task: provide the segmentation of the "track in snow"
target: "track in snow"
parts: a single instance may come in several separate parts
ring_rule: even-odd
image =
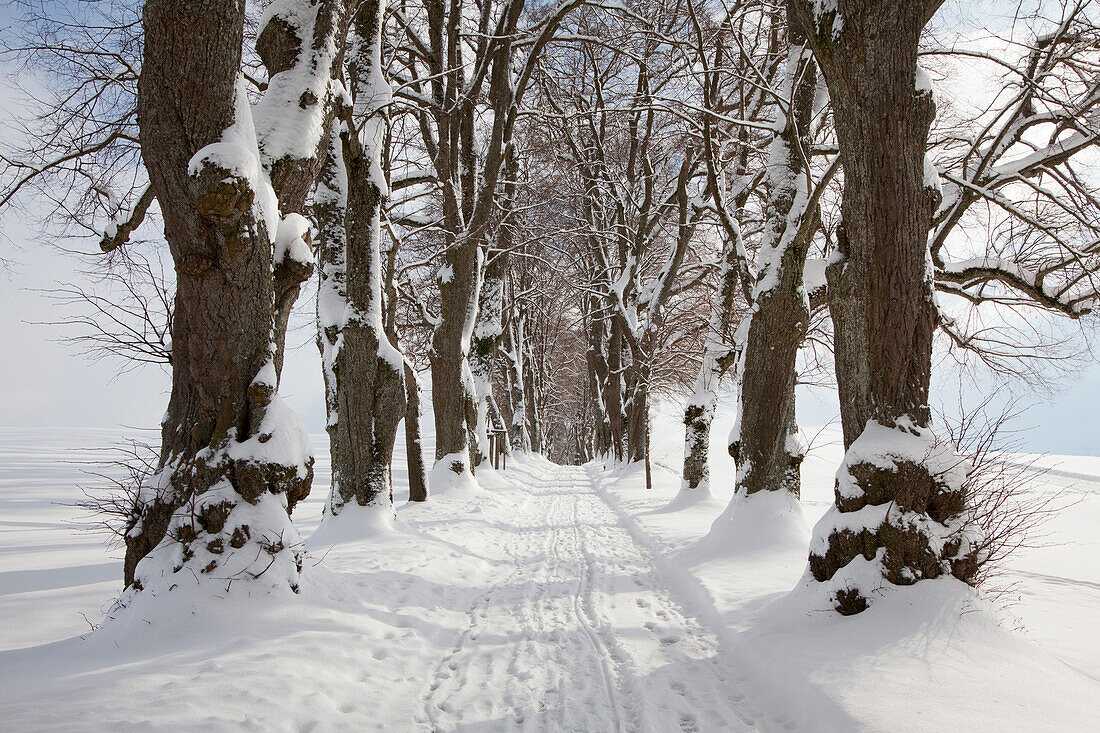
[[[530,496],[495,527],[514,566],[509,577],[482,594],[468,611],[468,623],[426,684],[420,726],[426,731],[652,731],[657,732],[698,731],[794,730],[793,724],[784,716],[765,717],[744,691],[745,676],[723,662],[716,637],[701,627],[668,593],[645,550],[632,539],[581,468],[544,465],[536,474],[521,464],[504,476]]]

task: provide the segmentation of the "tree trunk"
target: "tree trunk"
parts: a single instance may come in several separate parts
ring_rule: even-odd
[[[530,348],[529,337],[524,339],[524,353],[523,360],[524,378],[523,382],[525,417],[530,444],[530,449],[535,452],[540,452],[544,451],[543,434],[539,406],[539,391],[538,386],[539,374],[535,366],[536,361]]]
[[[383,322],[382,264],[380,217],[387,188],[380,166],[384,126],[384,109],[390,90],[381,79],[381,30],[384,0],[367,0],[358,7],[353,23],[357,41],[348,63],[350,88],[358,114],[348,116],[339,135],[347,189],[344,217],[346,302],[339,327],[340,342],[331,371],[336,381],[337,418],[335,428],[337,449],[333,451],[333,480],[327,511],[335,517],[351,502],[363,507],[373,506],[392,513],[391,462],[398,424],[405,413],[404,359],[390,341]]]
[[[738,365],[737,415],[728,450],[737,462],[737,491],[749,495],[763,490],[784,491],[800,496],[800,466],[804,452],[798,438],[795,412],[796,356],[808,329],[810,314],[803,279],[805,261],[817,222],[817,211],[810,209],[808,182],[809,161],[803,156],[813,143],[809,133],[817,87],[817,68],[803,38],[792,28],[787,68],[780,96],[793,102],[790,110],[779,117],[782,125],[771,145],[768,164],[769,173],[765,231],[757,259],[757,274],[753,289],[753,304],[742,332],[746,334]]]
[[[718,287],[712,299],[705,350],[693,393],[686,404],[684,417],[685,431],[685,452],[681,490],[701,488],[706,492],[710,487],[709,454],[710,434],[716,408],[720,382],[735,355],[734,347],[724,338],[726,326],[732,316],[739,279],[738,254],[741,247],[740,231],[735,228],[735,236],[727,238],[723,243],[723,255],[719,265]]]
[[[328,90],[330,80],[338,76],[342,65],[348,25],[348,0],[278,0],[270,6],[268,21],[257,38],[256,49],[268,73],[268,88],[255,109],[257,136],[265,167],[269,172],[283,214],[305,213],[307,197],[320,171],[329,143],[327,136],[334,116],[335,104]],[[313,262],[281,256],[276,260],[274,271],[275,305],[275,366],[277,375],[281,376],[284,357],[286,332],[291,312],[304,282],[312,275]],[[319,98],[317,89],[326,89]]]
[[[810,572],[825,585],[838,611],[847,615],[865,610],[876,589],[851,563],[873,562],[887,583],[906,585],[950,571],[962,580],[972,577],[974,565],[965,534],[956,530],[966,502],[960,482],[959,459],[931,433],[928,401],[935,308],[926,242],[936,201],[925,185],[925,158],[928,132],[935,113],[930,85],[916,64],[920,33],[943,0],[883,4],[873,0],[848,0],[839,11],[816,10],[810,0],[790,0],[790,15],[808,35],[829,87],[845,177],[838,251],[827,271],[846,458],[837,475],[836,505],[817,525],[810,555]]]
[[[512,310],[505,336],[505,353],[508,376],[510,413],[510,438],[513,449],[528,451],[532,450],[531,434],[529,430],[527,400],[528,395],[526,358],[527,350],[526,315],[521,304],[515,303],[513,291]]]
[[[593,436],[593,449],[596,456],[610,456],[612,448],[612,431],[606,399],[606,394],[608,379],[608,365],[605,352],[606,334],[606,320],[599,295],[593,294],[588,297],[588,346],[586,357],[588,367],[590,400],[594,423]]]
[[[427,501],[428,494],[428,485],[427,472],[423,454],[420,397],[421,388],[419,380],[411,364],[406,360],[405,365],[406,408],[405,415],[405,432],[407,459],[407,466],[409,477],[409,500],[415,502]]]
[[[476,465],[489,458],[490,433],[500,422],[493,394],[493,377],[496,358],[503,332],[504,280],[506,256],[502,251],[491,253],[485,272],[479,304],[479,311],[471,342],[470,367],[474,380],[477,402],[477,421],[475,431],[478,443]]]
[[[627,455],[625,441],[624,443],[626,422],[623,401],[623,381],[624,371],[622,362],[623,344],[622,327],[618,318],[612,317],[610,321],[610,333],[608,341],[607,358],[608,373],[604,395],[604,402],[606,406],[610,426],[612,454],[616,461],[623,461]]]
[[[628,381],[628,397],[626,407],[627,420],[626,443],[626,454],[628,462],[637,462],[645,459],[647,450],[649,425],[649,393],[650,363],[646,356],[635,356],[632,361],[633,366]]]
[[[312,215],[318,233],[316,245],[318,288],[316,304],[317,330],[316,342],[320,352],[325,390],[326,424],[330,447],[330,460],[333,471],[340,462],[341,433],[339,428],[340,406],[338,356],[342,343],[341,334],[347,310],[346,269],[346,213],[347,177],[339,135],[339,122],[331,127],[328,150],[313,198]]]
[[[160,469],[155,485],[143,488],[141,515],[126,536],[125,581],[133,590],[167,591],[184,581],[214,579],[223,591],[236,579],[261,578],[266,585],[296,589],[301,563],[300,543],[287,513],[294,498],[306,494],[312,479],[312,461],[302,423],[275,395],[272,243],[280,222],[273,189],[260,168],[253,121],[239,72],[244,23],[243,1],[148,0],[144,10],[144,54],[138,104],[142,156],[164,218],[165,235],[176,268],[177,286],[172,327],[172,391],[162,430]]]

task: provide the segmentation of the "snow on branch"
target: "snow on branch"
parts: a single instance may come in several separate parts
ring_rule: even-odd
[[[1083,13],[1067,12],[1050,33],[1038,28],[1022,59],[1001,59],[987,51],[958,53],[996,64],[1009,78],[992,107],[978,110],[972,118],[941,124],[937,165],[945,196],[935,214],[929,242],[937,291],[981,303],[1037,307],[1076,319],[1093,310],[1100,295],[1100,198],[1091,182],[1074,169],[1078,162],[1100,142],[1100,75],[1094,41],[1099,30]],[[966,231],[972,227],[986,239],[984,251],[965,248]],[[969,340],[959,332],[947,334],[960,344]]]

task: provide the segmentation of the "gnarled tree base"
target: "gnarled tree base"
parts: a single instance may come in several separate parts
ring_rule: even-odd
[[[866,609],[884,583],[903,586],[949,574],[964,582],[973,582],[978,565],[979,531],[966,521],[964,481],[970,464],[929,430],[901,420],[893,429],[872,421],[848,451],[837,476],[835,488],[836,505],[816,524],[808,565],[815,580],[829,585],[831,599],[839,613],[849,615]]]

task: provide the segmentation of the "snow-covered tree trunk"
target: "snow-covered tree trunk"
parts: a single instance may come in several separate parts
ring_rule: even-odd
[[[342,123],[339,135],[345,181],[345,305],[338,317],[338,342],[330,373],[336,382],[336,414],[332,488],[326,512],[336,517],[350,504],[374,508],[392,516],[390,468],[397,427],[405,411],[404,359],[387,336],[383,321],[381,234],[381,211],[388,188],[381,166],[381,148],[384,140],[385,108],[391,97],[381,64],[381,29],[385,0],[368,0],[359,5],[353,20],[353,32],[348,57],[348,78],[354,108]]]
[[[422,438],[421,384],[415,370],[410,362],[406,359],[405,364],[406,409],[405,414],[405,434],[407,461],[407,468],[409,476],[409,501],[419,502],[427,500],[429,488],[426,465],[424,460]]]
[[[505,330],[501,349],[504,357],[507,400],[510,416],[510,426],[509,437],[512,450],[531,451],[531,440],[528,428],[525,384],[526,380],[525,358],[526,350],[525,315],[520,305],[515,301],[513,284],[510,288],[512,294],[510,298],[510,314]]]
[[[623,387],[624,368],[623,361],[623,333],[620,319],[612,317],[609,321],[610,330],[607,349],[607,378],[604,387],[604,403],[606,407],[610,426],[612,454],[615,460],[620,461],[626,458],[625,428],[627,420],[624,406]]]
[[[523,403],[525,411],[525,416],[531,451],[540,452],[544,449],[539,395],[540,391],[540,376],[536,360],[531,349],[529,339],[525,338],[522,344],[523,352]]]
[[[750,495],[760,491],[786,491],[797,497],[800,493],[800,465],[805,451],[797,434],[795,412],[796,356],[809,327],[810,312],[808,296],[803,283],[803,271],[810,243],[817,224],[818,213],[812,201],[808,154],[812,141],[809,133],[817,88],[817,68],[803,38],[792,28],[789,56],[779,95],[790,108],[778,111],[776,133],[769,150],[765,231],[757,255],[751,307],[738,333],[740,351],[737,367],[737,412],[729,443],[730,453],[737,462],[737,492]]]
[[[327,135],[334,116],[335,100],[333,81],[341,68],[348,25],[348,0],[275,0],[265,9],[255,47],[268,73],[268,86],[254,111],[258,141],[263,163],[271,178],[283,214],[304,214],[308,195],[319,173],[328,144]],[[302,285],[312,274],[313,262],[288,257],[276,260],[274,274],[276,305],[275,314],[276,373],[281,376],[287,325]]]
[[[837,474],[836,505],[816,526],[810,552],[810,569],[842,614],[864,611],[883,583],[906,585],[950,572],[963,581],[972,578],[976,566],[963,519],[965,508],[961,460],[931,432],[928,400],[935,317],[928,240],[931,218],[938,202],[927,182],[925,157],[929,128],[936,112],[931,87],[916,61],[921,32],[943,0],[882,3],[875,0],[849,0],[838,4],[790,0],[788,13],[809,38],[829,88],[845,179],[838,247],[827,270],[829,303],[835,331],[835,356],[846,456]]]
[[[473,466],[471,456],[476,447],[473,436],[475,425],[469,418],[476,413],[476,390],[468,361],[468,355],[477,313],[482,253],[478,241],[468,240],[451,248],[439,276],[440,294],[440,321],[433,334],[431,354],[432,380],[432,396],[436,428],[436,463],[457,475],[469,474]]]
[[[734,347],[724,337],[726,326],[732,314],[739,281],[738,259],[743,248],[738,227],[734,224],[734,236],[724,239],[722,256],[719,262],[718,285],[712,297],[704,353],[693,391],[685,407],[684,419],[685,429],[685,447],[682,489],[710,491],[709,455],[710,433],[717,405],[719,384],[735,355]]]
[[[698,220],[698,201],[688,194],[697,164],[693,151],[689,151],[681,165],[673,198],[678,212],[676,240],[659,274],[645,289],[644,300],[639,291],[639,256],[628,257],[625,277],[635,284],[625,297],[618,297],[619,309],[616,320],[622,323],[632,357],[626,373],[628,396],[626,405],[627,423],[627,459],[634,462],[648,459],[650,434],[649,397],[656,356],[660,350],[661,329],[667,317],[667,307],[677,276],[691,243]]]
[[[630,462],[645,461],[648,450],[649,430],[649,388],[652,366],[647,354],[633,360],[628,377],[625,410],[627,415],[626,432],[626,460]]]
[[[499,251],[491,254],[485,269],[477,319],[471,343],[470,366],[474,380],[477,402],[477,421],[475,432],[478,443],[478,454],[476,465],[488,459],[490,434],[495,427],[502,424],[498,408],[493,395],[493,379],[497,354],[503,332],[504,291],[506,255]]]
[[[144,55],[138,102],[142,156],[164,219],[165,236],[176,268],[177,286],[172,327],[172,391],[163,426],[159,474],[140,493],[140,515],[126,535],[125,579],[132,592],[165,593],[179,585],[210,582],[221,592],[231,587],[297,588],[302,553],[297,533],[288,518],[291,503],[307,493],[313,475],[307,435],[297,416],[276,397],[273,266],[284,247],[294,260],[309,260],[303,217],[294,213],[281,220],[276,195],[261,162],[253,119],[240,73],[241,51],[245,18],[243,2],[149,0],[144,9]]]
[[[329,146],[313,197],[312,214],[317,231],[316,249],[318,276],[318,290],[316,303],[317,331],[316,341],[320,352],[325,390],[326,428],[329,438],[331,466],[339,462],[340,445],[339,418],[339,384],[337,358],[343,343],[341,335],[347,307],[346,274],[346,235],[345,222],[347,203],[347,178],[339,136],[340,121],[330,124]]]
[[[443,229],[447,248],[438,275],[440,290],[440,317],[433,333],[431,355],[433,405],[436,427],[436,463],[433,473],[445,479],[448,473],[471,480],[476,450],[478,392],[468,358],[477,318],[485,253],[497,204],[497,190],[514,130],[516,83],[513,73],[513,37],[524,8],[524,0],[512,0],[499,8],[495,43],[466,48],[463,14],[468,8],[459,2],[448,7],[429,3],[429,42],[434,55],[433,68],[449,70],[432,88],[439,106],[432,113],[436,128],[434,164],[442,196]],[[488,73],[475,75],[479,84],[485,83],[493,114],[485,146],[477,134],[475,94],[467,86],[468,75],[485,69]],[[484,23],[489,23],[490,5],[480,11]],[[552,32],[556,22],[542,32]],[[535,43],[540,50],[545,40]]]
[[[590,400],[594,423],[593,434],[593,450],[596,456],[609,457],[612,450],[612,431],[605,393],[608,379],[608,368],[605,350],[607,324],[601,307],[603,298],[594,293],[587,298],[588,319],[586,360],[588,368]]]

